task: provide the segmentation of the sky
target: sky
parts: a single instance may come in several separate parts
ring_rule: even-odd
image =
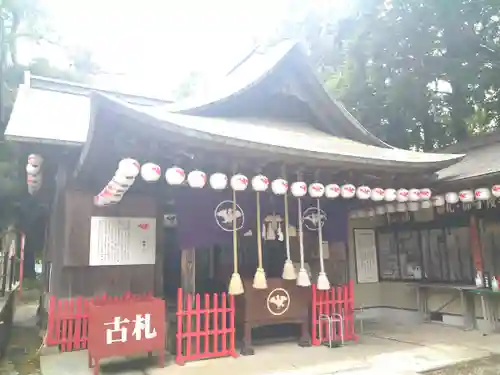
[[[122,84],[139,93],[149,92],[154,95],[170,92],[192,71],[199,71],[206,75],[216,76],[228,70],[251,50],[256,40],[264,40],[275,32],[279,24],[287,18],[299,18],[309,9],[321,12],[326,9],[341,13],[346,11],[346,0],[169,0],[143,0],[139,1],[109,0],[40,0],[48,16],[48,22],[66,45],[81,46],[91,51],[98,64],[106,71],[122,74],[119,79]],[[51,60],[60,65],[66,62],[57,52],[51,52]],[[40,52],[32,50],[27,53],[27,58]],[[291,7],[292,3],[302,5]]]

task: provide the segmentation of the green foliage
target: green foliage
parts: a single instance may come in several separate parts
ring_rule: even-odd
[[[311,49],[313,59],[328,91],[341,100],[358,119],[372,132],[395,146],[429,150],[467,138],[471,134],[495,129],[500,118],[500,0],[358,0],[357,12],[345,19],[332,19],[331,16],[315,18],[316,25],[310,25],[307,17],[295,27],[294,32],[306,29],[310,32],[301,32],[302,38]],[[282,35],[295,35],[292,31],[286,30]]]

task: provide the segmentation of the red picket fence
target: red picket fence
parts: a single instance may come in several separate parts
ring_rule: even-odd
[[[184,296],[182,289],[178,288],[178,295],[177,325],[176,342],[176,363],[182,365],[187,361],[228,356],[237,357],[235,345],[235,305],[234,296],[225,293],[209,295],[210,294],[204,294],[202,299],[199,293],[195,294],[194,299],[192,294],[188,294]]]
[[[101,296],[86,298],[80,296],[70,299],[59,299],[52,295],[49,300],[47,325],[47,329],[45,343],[46,346],[59,346],[59,351],[66,352],[87,349],[88,331],[88,322],[89,304],[93,301],[123,301],[144,298],[144,296],[152,296],[152,292],[141,295],[132,294],[131,292],[127,292],[121,296],[109,296],[105,294]]]
[[[332,287],[331,290],[325,291],[317,290],[316,285],[312,285],[312,345],[317,346],[328,341],[328,323],[324,320],[319,320],[320,315],[326,315],[330,316],[335,313],[343,315],[344,321],[344,341],[357,341],[359,337],[355,334],[354,323],[354,283],[352,280],[347,284]],[[340,323],[334,323],[334,334],[333,341],[341,340],[339,336],[340,331]]]

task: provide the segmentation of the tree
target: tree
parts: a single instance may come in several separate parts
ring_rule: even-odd
[[[326,87],[340,98],[360,121],[374,133],[390,143],[399,147],[429,150],[467,138],[471,133],[494,129],[499,118],[500,102],[498,98],[500,87],[499,5],[497,0],[395,0],[389,1],[371,0],[364,3],[363,12],[339,25],[336,34],[337,55],[342,57],[338,64],[330,67],[331,74],[326,81]],[[443,91],[442,86],[450,89]]]
[[[23,71],[28,70],[35,74],[67,80],[83,82],[89,75],[99,71],[98,66],[93,62],[91,54],[84,50],[77,49],[69,52],[73,62],[68,69],[59,69],[51,65],[49,60],[41,57],[33,60],[26,66],[19,63],[17,56],[19,40],[28,40],[34,43],[57,43],[57,39],[45,24],[43,11],[36,0],[3,0],[0,4],[0,128],[3,135],[10,115],[17,91],[17,87],[23,80]],[[13,146],[1,140],[0,145],[0,231],[13,223],[26,232],[27,236],[25,254],[24,273],[25,277],[35,277],[34,268],[35,252],[41,250],[44,238],[43,223],[46,219],[44,210],[26,191],[24,178],[25,174],[24,169],[25,159],[20,160]]]
[[[343,102],[358,119],[377,136],[398,147],[431,150],[466,138],[471,134],[494,129],[500,121],[500,0],[359,0],[353,3],[351,14],[341,19],[328,13],[308,12],[298,21],[293,17],[279,30],[278,37],[290,37],[302,40],[309,48],[312,60],[328,91]]]

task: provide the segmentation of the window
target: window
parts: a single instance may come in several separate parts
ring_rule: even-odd
[[[473,263],[469,247],[469,226],[436,228],[435,223],[433,227],[415,227],[389,228],[383,229],[378,232],[377,247],[381,280],[424,280],[434,282],[473,283]]]

